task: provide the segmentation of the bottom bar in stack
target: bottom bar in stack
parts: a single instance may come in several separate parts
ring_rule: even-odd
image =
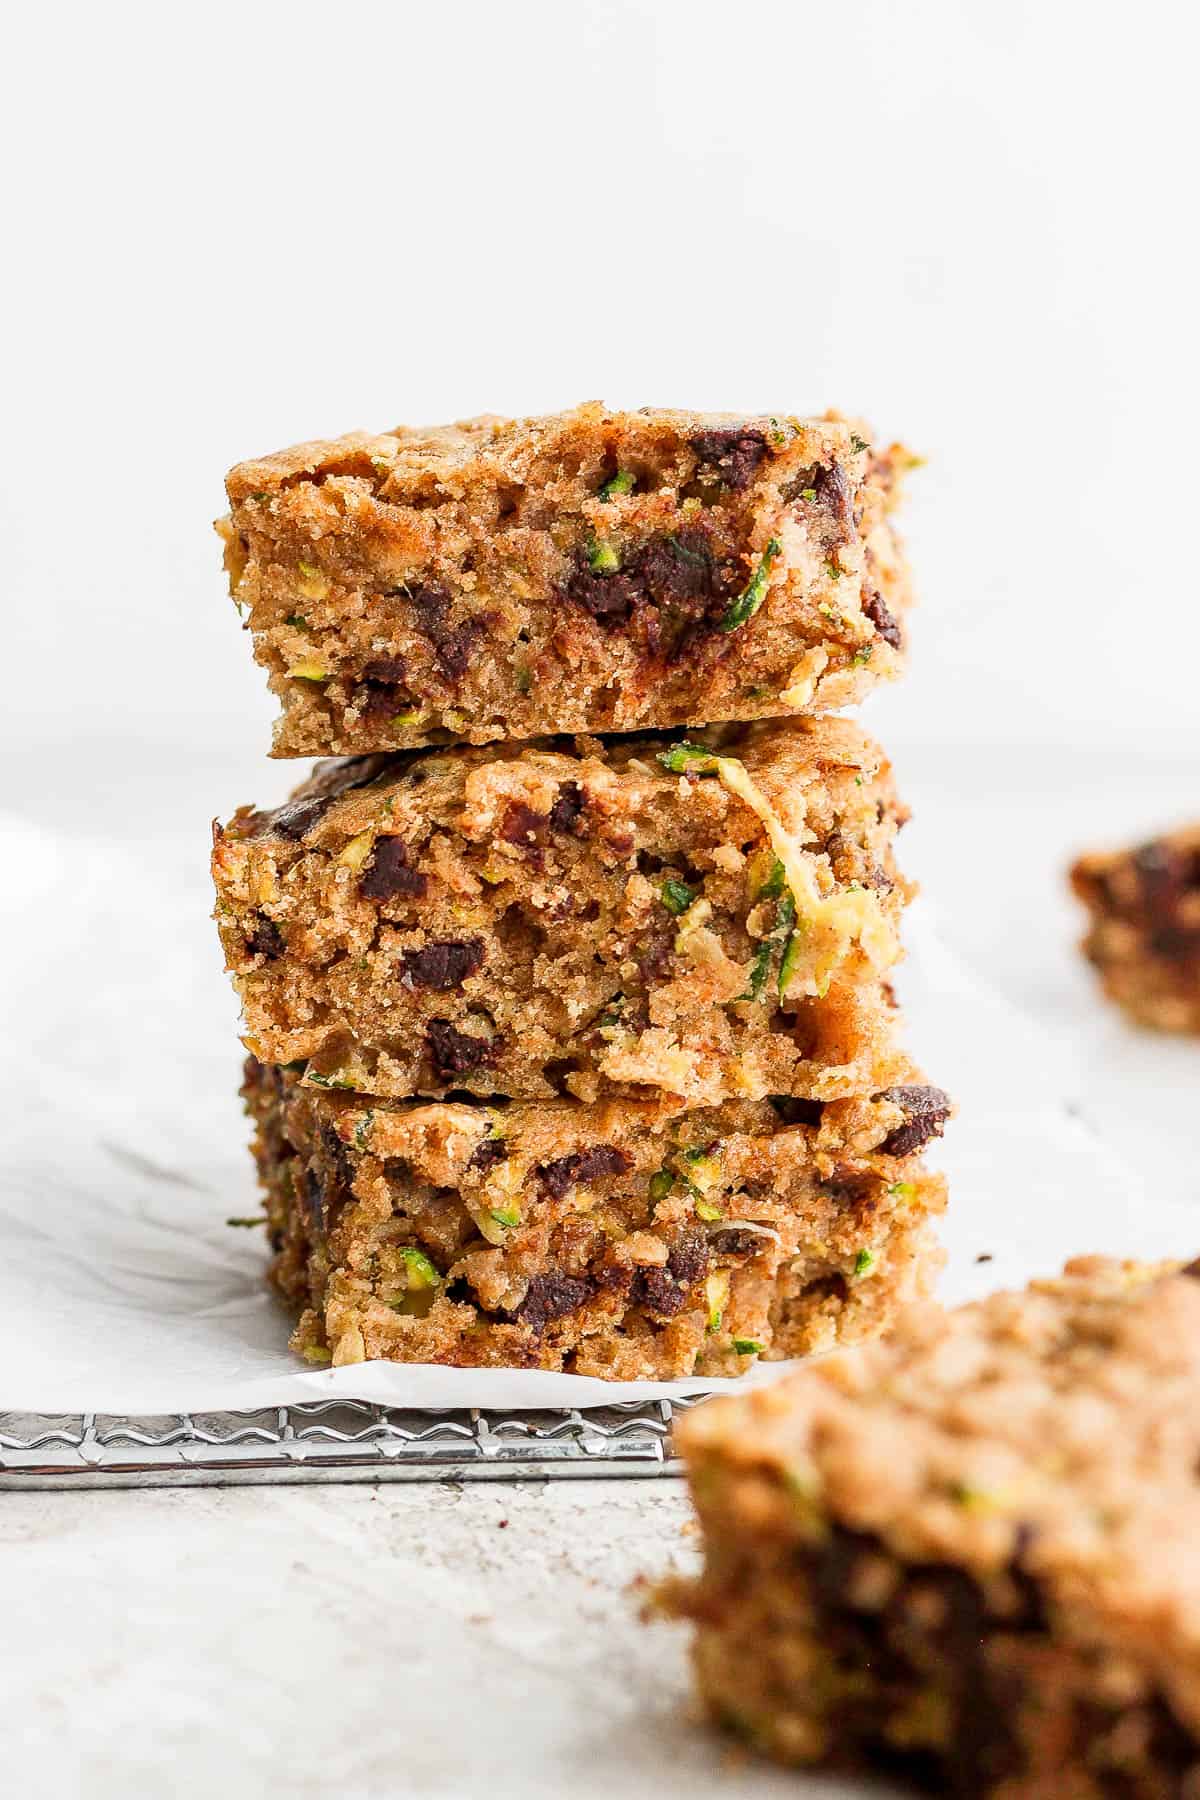
[[[1084,1257],[1061,1276],[948,1313],[916,1307],[885,1344],[824,1362],[766,1390],[701,1406],[676,1428],[703,1533],[706,1565],[697,1581],[669,1583],[660,1603],[695,1622],[694,1662],[703,1698],[719,1721],[782,1760],[888,1774],[961,1800],[1196,1800],[1200,1778],[1200,1264],[1141,1265]]]
[[[940,1260],[930,1221],[944,1206],[944,1181],[923,1168],[918,1153],[942,1128],[951,1106],[942,1091],[914,1080],[865,1099],[740,1101],[686,1113],[643,1102],[377,1101],[305,1086],[297,1073],[249,1059],[244,1088],[274,1254],[270,1277],[285,1299],[303,1310],[292,1345],[311,1361],[344,1364],[368,1359],[541,1368],[618,1379],[738,1374],[757,1356],[785,1358],[861,1341],[887,1329],[898,1306],[924,1291]]]

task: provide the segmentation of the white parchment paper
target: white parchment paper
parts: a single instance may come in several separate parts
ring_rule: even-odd
[[[249,1408],[340,1396],[415,1407],[573,1407],[712,1388],[713,1382],[611,1384],[538,1372],[373,1365],[310,1371],[287,1351],[288,1318],[264,1287],[262,1236],[223,1223],[259,1211],[237,1091],[236,1005],[222,972],[202,854],[65,841],[24,823],[0,819],[0,861],[12,873],[0,896],[1,941],[15,948],[0,977],[5,1046],[0,1055],[6,1121],[0,1180],[0,1408],[49,1412],[167,1412]],[[952,958],[914,907],[901,985],[914,1051],[932,1079],[953,1091],[961,1109],[938,1156],[952,1183],[941,1297],[954,1301],[1053,1270],[1071,1253],[1098,1250],[1147,1256],[1194,1253],[1193,1213],[1156,1195],[1152,1207],[1139,1181],[1073,1112],[1073,1072],[1065,1054]],[[783,1365],[765,1365],[758,1378],[774,1378]]]

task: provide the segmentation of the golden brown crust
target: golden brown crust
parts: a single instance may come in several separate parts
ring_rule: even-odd
[[[276,755],[358,753],[444,741],[534,737],[549,731],[632,730],[841,707],[899,671],[910,583],[888,515],[909,456],[897,446],[878,452],[847,422],[661,412],[613,413],[594,403],[556,417],[518,421],[483,419],[438,429],[350,435],[239,464],[227,479],[231,516],[220,523],[230,581],[284,710],[274,738]]]

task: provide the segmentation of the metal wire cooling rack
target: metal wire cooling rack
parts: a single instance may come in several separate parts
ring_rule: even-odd
[[[586,1411],[413,1411],[357,1402],[332,1401],[237,1413],[220,1412],[131,1417],[90,1413],[54,1416],[0,1411],[0,1490],[459,1479],[500,1479],[660,1476],[679,1472],[669,1444],[673,1409],[695,1403],[690,1400],[622,1403]]]

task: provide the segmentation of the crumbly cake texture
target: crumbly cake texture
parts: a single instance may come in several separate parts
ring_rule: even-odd
[[[1200,1785],[1200,1264],[1141,1265],[1083,1257],[1055,1278],[948,1313],[927,1305],[907,1312],[889,1342],[827,1360],[771,1389],[706,1405],[676,1427],[703,1533],[706,1562],[699,1580],[669,1585],[665,1604],[695,1621],[694,1660],[701,1690],[712,1714],[765,1750],[794,1763],[822,1763],[904,1776],[935,1793],[1002,1800],[1194,1800]]]
[[[345,1364],[367,1359],[544,1368],[617,1379],[739,1374],[757,1357],[795,1356],[861,1340],[886,1329],[898,1306],[922,1291],[940,1259],[930,1222],[945,1204],[942,1179],[925,1171],[918,1154],[945,1097],[915,1081],[871,1101],[727,1103],[720,1107],[677,1113],[648,1102],[372,1102],[302,1086],[294,1074],[249,1059],[244,1087],[274,1258],[270,1277],[284,1298],[303,1312],[292,1345],[311,1362]]]
[[[326,764],[274,813],[243,808],[216,837],[213,860],[219,930],[246,1016],[248,1047],[265,1062],[306,1062],[308,1083],[392,1096],[462,1091],[525,1098],[671,1095],[691,1105],[784,1092],[823,1099],[875,1091],[903,1080],[887,971],[899,954],[898,921],[909,891],[892,858],[896,827],[905,817],[881,751],[845,720],[798,720],[719,728],[682,743],[665,737],[559,740],[539,746],[460,747]]]
[[[1106,994],[1140,1024],[1168,1032],[1200,1034],[1200,822],[1129,849],[1083,855],[1070,870],[1071,886],[1092,915],[1082,948],[1097,971]]]
[[[443,428],[352,434],[239,464],[226,480],[231,513],[220,523],[230,584],[283,710],[275,730],[274,755],[353,754],[443,742],[525,739],[555,731],[622,731],[841,708],[901,668],[909,575],[888,517],[902,472],[915,461],[898,446],[874,451],[863,429],[835,418],[709,416],[677,411],[611,412],[594,403],[554,417],[517,421],[486,417]]]

